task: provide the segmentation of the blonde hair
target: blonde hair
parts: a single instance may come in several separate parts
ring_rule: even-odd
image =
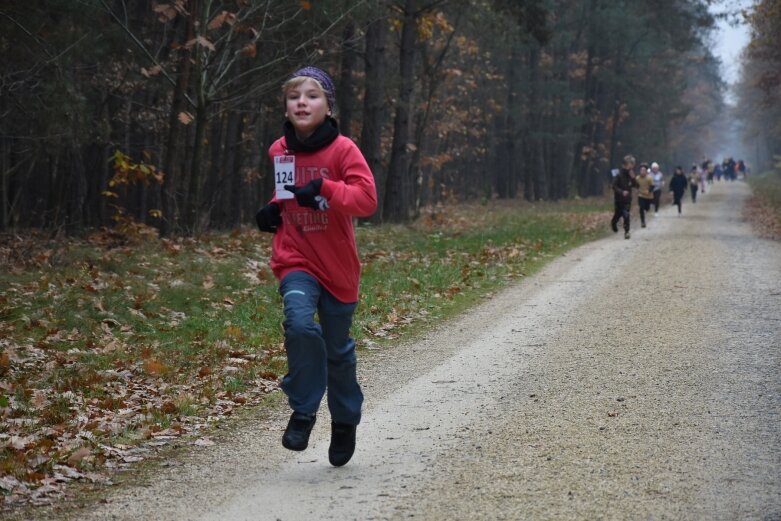
[[[324,95],[326,95],[325,90],[321,82],[314,78],[307,76],[296,76],[284,82],[282,86],[282,92],[284,97],[292,90],[299,87],[307,80],[311,80],[314,82]]]

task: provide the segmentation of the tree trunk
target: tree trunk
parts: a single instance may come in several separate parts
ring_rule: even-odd
[[[618,148],[619,144],[618,139],[618,131],[619,121],[622,103],[621,98],[620,91],[617,87],[613,104],[613,110],[611,130],[610,134],[609,157],[609,163],[611,167],[619,163],[618,156],[619,155]]]
[[[206,139],[210,108],[207,99],[204,72],[206,65],[205,50],[196,45],[193,46],[195,57],[193,75],[196,80],[195,85],[195,104],[194,135],[190,160],[188,191],[186,197],[186,216],[185,221],[187,226],[186,233],[195,234],[203,230],[203,224],[208,223],[208,214],[204,211],[202,193],[204,186],[204,177],[205,167],[204,163]],[[190,8],[193,17],[199,17],[198,21],[201,32],[206,24],[207,7],[210,2],[206,0],[200,6],[198,0],[192,0]]]
[[[189,86],[191,63],[191,51],[182,47],[179,51],[181,55],[178,74],[168,118],[168,128],[163,165],[163,171],[164,175],[161,198],[162,219],[161,224],[161,235],[167,235],[178,228],[179,218],[178,171],[183,125],[179,119],[179,114],[186,109],[186,97]],[[194,37],[195,12],[191,12],[185,23],[186,41],[191,41]]]
[[[339,117],[341,134],[350,137],[352,136],[354,88],[353,83],[353,71],[355,68],[357,54],[355,50],[355,24],[351,19],[345,26],[342,37],[342,55],[339,88],[337,90],[337,106]]]
[[[377,189],[383,192],[378,194],[379,206],[373,218],[376,222],[381,220],[384,197],[384,185],[385,177],[382,165],[381,137],[385,118],[385,94],[384,90],[386,71],[385,47],[388,31],[388,20],[384,17],[375,20],[369,24],[366,31],[365,68],[365,80],[363,122],[360,145],[362,152],[374,176]]]
[[[529,158],[529,164],[533,188],[533,200],[545,199],[547,194],[547,188],[545,176],[544,145],[541,135],[542,127],[542,113],[540,89],[540,47],[534,43],[529,53],[530,88],[529,101],[530,120]]]
[[[598,0],[590,0],[586,17],[588,21],[588,28],[586,34],[586,53],[585,78],[583,84],[583,97],[584,105],[580,133],[574,149],[573,168],[578,195],[584,197],[600,194],[602,183],[598,166],[599,157],[597,157],[597,130],[599,114],[597,97],[598,91],[598,81],[594,75],[596,52],[596,45],[598,37],[596,26],[596,20]]]
[[[429,122],[435,99],[435,94],[444,77],[441,73],[445,59],[456,32],[455,27],[448,36],[445,43],[430,60],[424,45],[422,61],[423,67],[422,92],[421,101],[413,104],[419,108],[416,112],[414,119],[414,132],[412,144],[414,146],[409,159],[409,169],[412,182],[412,198],[413,202],[411,216],[415,218],[419,215],[423,192],[428,185],[430,168],[424,170],[421,166],[421,159],[425,147],[430,155],[437,155],[437,139],[426,140],[426,136],[431,133],[429,126]],[[489,186],[492,182],[489,175],[484,176]],[[455,25],[458,26],[459,13]]]
[[[85,203],[87,189],[86,184],[86,172],[84,166],[84,155],[80,146],[73,141],[70,145],[70,164],[69,175],[71,178],[71,189],[68,195],[69,214],[67,232],[72,234],[83,228],[84,220],[87,210]]]
[[[64,206],[64,195],[67,189],[66,176],[61,173],[60,168],[62,150],[55,150],[49,157],[48,165],[50,181],[48,185],[50,189],[47,194],[48,198],[48,202],[43,210],[44,224],[45,228],[58,228],[63,220]]]
[[[515,86],[517,81],[517,74],[516,69],[519,65],[518,60],[518,50],[516,45],[511,44],[511,49],[507,71],[506,116],[500,121],[499,140],[499,146],[496,152],[497,159],[495,168],[496,174],[496,182],[495,189],[499,198],[514,198],[517,193],[517,178],[519,169],[517,164],[516,147],[515,111],[517,107]]]
[[[223,227],[227,221],[228,195],[228,181],[227,172],[223,169],[224,156],[227,151],[227,134],[226,130],[228,115],[224,113],[214,119],[210,125],[210,130],[208,139],[210,144],[209,151],[208,169],[206,169],[205,196],[209,199],[204,202],[204,213],[209,216],[209,221],[213,227]]]
[[[223,174],[229,181],[227,208],[227,225],[231,227],[240,226],[243,219],[243,202],[242,197],[244,181],[240,167],[242,163],[242,147],[241,136],[244,124],[240,113],[232,112],[229,116],[226,133],[224,169]]]
[[[572,163],[571,156],[572,145],[567,126],[567,120],[569,113],[569,107],[565,107],[566,95],[554,95],[551,104],[551,114],[546,117],[550,127],[549,138],[547,142],[548,153],[546,162],[548,166],[551,182],[548,196],[555,201],[569,196]],[[556,84],[568,87],[568,68],[567,63],[568,57],[565,49],[562,45],[554,54],[553,77]]]
[[[392,222],[404,222],[410,218],[410,212],[413,201],[413,180],[410,175],[409,164],[410,118],[412,97],[414,86],[414,65],[417,30],[416,0],[405,0],[403,24],[401,37],[400,60],[400,88],[394,122],[394,132],[390,164],[386,184],[385,202],[383,210],[383,219]]]
[[[193,235],[202,229],[202,223],[208,222],[208,216],[203,214],[201,193],[204,185],[203,177],[204,169],[203,161],[205,145],[205,139],[208,122],[208,108],[205,104],[205,100],[200,96],[194,122],[195,128],[192,149],[191,164],[186,202],[186,234]]]
[[[10,183],[9,180],[11,167],[10,148],[11,139],[4,137],[0,137],[0,231],[8,229],[10,220],[10,211],[9,211],[11,196],[9,192]]]

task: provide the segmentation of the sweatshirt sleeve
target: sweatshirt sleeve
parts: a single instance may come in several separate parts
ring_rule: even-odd
[[[612,189],[616,195],[622,195],[623,191],[624,190],[619,187],[619,182],[620,176],[615,176],[612,181]]]
[[[355,144],[350,142],[341,159],[340,164],[342,175],[340,179],[324,179],[321,189],[321,195],[325,196],[331,208],[356,217],[367,217],[372,215],[377,207],[377,195],[373,176],[362,154]]]

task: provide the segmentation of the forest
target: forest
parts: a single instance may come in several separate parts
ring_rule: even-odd
[[[54,234],[76,234],[103,226],[125,234],[188,235],[251,224],[255,211],[271,197],[273,185],[267,148],[282,132],[284,114],[280,85],[298,67],[313,64],[329,72],[337,85],[337,115],[342,133],[357,141],[374,174],[381,206],[371,221],[404,223],[414,220],[426,206],[495,199],[555,200],[604,194],[611,170],[626,153],[661,164],[664,171],[719,153],[728,132],[736,128],[750,146],[754,170],[768,167],[781,147],[781,42],[781,9],[777,1],[761,0],[749,11],[730,14],[750,24],[752,30],[734,106],[725,101],[726,86],[712,50],[716,19],[705,0],[11,0],[0,4],[0,231],[42,229]]]

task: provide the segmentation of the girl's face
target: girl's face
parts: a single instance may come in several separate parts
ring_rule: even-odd
[[[285,96],[286,116],[293,126],[299,138],[307,138],[324,122],[329,110],[327,99],[324,92],[315,80],[308,78],[299,85],[288,90]]]

